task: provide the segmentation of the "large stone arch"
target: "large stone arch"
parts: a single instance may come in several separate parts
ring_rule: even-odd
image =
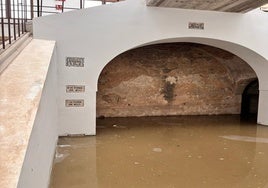
[[[134,49],[138,47],[149,46],[147,45],[166,43],[191,43],[202,44],[222,49],[236,55],[237,56],[245,61],[255,72],[259,81],[259,89],[261,94],[261,91],[264,95],[267,87],[267,75],[265,74],[265,70],[268,70],[268,63],[266,59],[256,52],[252,50],[241,45],[226,41],[216,39],[196,37],[190,37],[184,38],[172,38],[164,39],[153,41],[138,45],[135,47],[129,47],[129,49],[124,50],[120,53],[111,58],[111,60],[123,53],[129,50]],[[263,112],[264,107],[260,102],[259,106],[258,115],[258,123],[266,125],[268,122],[264,119],[265,115],[265,109]],[[95,79],[97,80],[96,84],[96,88],[98,88],[98,80],[103,69],[102,69],[97,73],[99,73],[97,78]],[[103,63],[103,68],[108,65],[110,61]],[[264,101],[265,99],[266,98],[261,98],[262,95],[260,95],[260,100],[258,101]]]
[[[130,50],[119,55],[105,66],[99,78],[98,84],[97,101],[97,117],[118,117],[141,116],[158,116],[181,115],[199,115],[240,114],[241,100],[244,89],[251,81],[257,79],[256,75],[252,68],[245,62],[235,55],[224,50],[206,45],[191,43],[166,43],[149,45]]]

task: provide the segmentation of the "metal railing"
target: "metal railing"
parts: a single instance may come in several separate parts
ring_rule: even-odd
[[[35,17],[39,17],[44,15],[61,13],[65,11],[75,10],[85,8],[85,0],[77,0],[77,7],[71,7],[65,6],[67,0],[54,0],[58,4],[54,6],[43,5],[43,0],[0,0],[0,19],[1,23],[0,42],[0,53],[14,42],[19,38],[26,33],[27,22],[31,20]],[[94,0],[102,3],[103,4],[121,1],[119,0]]]
[[[26,0],[25,1],[19,0],[0,0],[0,4],[1,30],[1,38],[0,36],[1,44],[1,49],[4,49],[14,41],[26,32],[27,13],[27,4]]]

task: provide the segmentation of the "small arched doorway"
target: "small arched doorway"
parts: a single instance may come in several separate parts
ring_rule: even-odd
[[[252,119],[256,120],[258,112],[259,91],[259,84],[258,80],[254,80],[248,84],[244,90],[242,95],[241,108],[241,115],[242,119]]]

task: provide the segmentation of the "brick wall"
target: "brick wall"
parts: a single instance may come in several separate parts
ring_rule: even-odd
[[[97,103],[97,116],[114,117],[139,116],[155,116],[178,115],[196,115],[219,114],[239,114],[241,109],[241,96],[246,85],[256,78],[255,72],[250,68],[248,64],[236,56],[230,53],[217,48],[203,45],[187,43],[176,43],[172,44],[161,44],[148,46],[135,49],[125,52],[114,59],[105,67],[100,76],[98,84]]]

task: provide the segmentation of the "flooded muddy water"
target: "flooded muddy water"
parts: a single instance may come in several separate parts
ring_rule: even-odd
[[[64,137],[59,139],[51,180],[51,188],[173,188],[251,188],[268,188],[268,127],[257,125],[253,122],[242,122],[239,116],[181,116],[175,117],[117,118],[97,119],[97,136],[85,137]]]

